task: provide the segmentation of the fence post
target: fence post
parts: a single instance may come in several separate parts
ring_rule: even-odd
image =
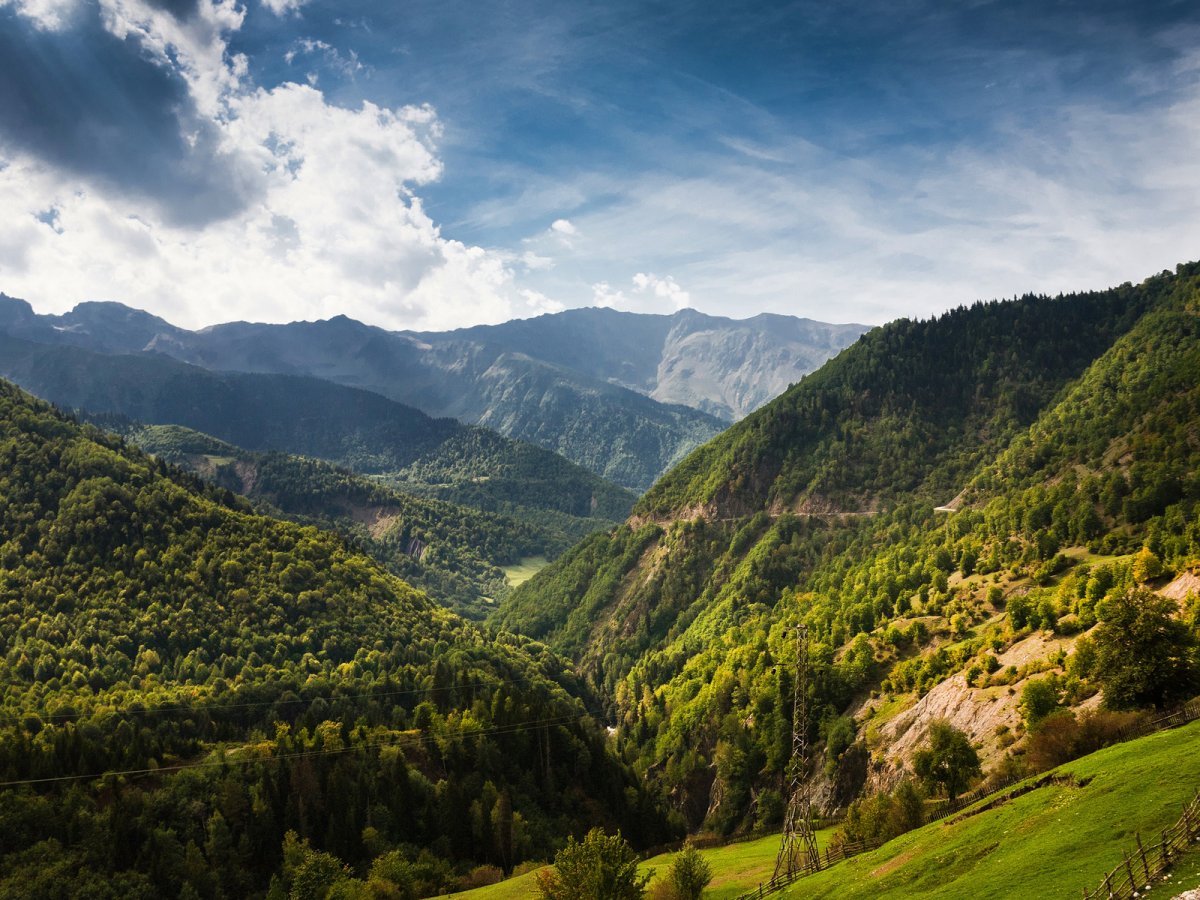
[[[1105,875],[1104,885],[1104,889],[1109,899],[1110,900],[1115,900],[1112,890],[1111,883],[1111,873]]]
[[[1167,830],[1163,828],[1162,835],[1162,862],[1165,869],[1168,865],[1169,867],[1171,856],[1171,850],[1167,834]]]
[[[1135,832],[1135,838],[1137,843],[1138,851],[1148,883],[1152,880],[1152,877],[1143,845],[1140,838],[1140,834]]]
[[[1130,884],[1131,892],[1136,893],[1137,891],[1137,885],[1133,873],[1129,855],[1127,851],[1123,851],[1125,865]]]

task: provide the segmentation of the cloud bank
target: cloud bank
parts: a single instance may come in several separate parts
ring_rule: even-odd
[[[0,287],[45,309],[63,309],[84,298],[117,299],[194,327],[246,316],[277,321],[346,314],[386,326],[435,328],[535,314],[556,307],[553,302],[515,281],[525,266],[517,255],[445,239],[414,191],[442,177],[437,147],[442,127],[430,106],[337,106],[313,85],[285,82],[268,90],[251,83],[245,58],[229,51],[229,36],[241,28],[246,10],[226,0],[99,0],[22,0],[0,4],[0,16],[9,16],[0,37],[0,192]],[[277,3],[279,15],[295,6]]]

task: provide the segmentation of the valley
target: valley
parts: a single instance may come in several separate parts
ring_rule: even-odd
[[[695,450],[639,497],[546,450],[312,376],[217,372],[156,354],[116,354],[0,336],[2,373],[77,413],[74,419],[13,386],[2,389],[0,607],[7,635],[2,650],[0,894],[24,884],[127,895],[291,896],[312,878],[320,896],[526,896],[567,840],[598,826],[642,850],[699,835],[714,872],[707,896],[733,898],[771,879],[792,745],[795,625],[807,626],[807,790],[821,814],[834,817],[821,842],[881,845],[790,887],[793,896],[961,896],[1094,887],[1135,830],[1159,830],[1195,792],[1194,725],[1125,742],[1151,715],[1199,694],[1200,442],[1200,269],[1191,265],[1108,291],[987,303],[877,328],[778,397]],[[929,824],[945,794],[1050,774],[1058,775],[983,811]],[[946,782],[922,761],[947,734],[975,760]]]
[[[680,3],[522,0],[0,0],[0,900],[1027,900],[1200,900],[1200,2]]]

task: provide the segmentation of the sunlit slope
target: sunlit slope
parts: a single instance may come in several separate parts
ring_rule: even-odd
[[[620,746],[691,824],[726,831],[779,821],[778,779],[789,751],[790,711],[787,669],[793,654],[791,624],[804,620],[814,641],[814,706],[825,720],[858,710],[850,737],[893,766],[888,740],[862,706],[874,690],[891,709],[911,706],[957,672],[982,685],[996,658],[1041,627],[1072,635],[1093,624],[1100,600],[1129,589],[1131,555],[1147,544],[1175,571],[1200,555],[1196,371],[1200,371],[1197,266],[1100,294],[981,305],[928,322],[878,329],[779,400],[703,449],[652,491],[626,526],[584,542],[516,590],[495,621],[545,639],[570,656],[612,699]],[[839,772],[834,758],[830,802],[847,802],[867,773]],[[1015,669],[986,688],[999,693],[1025,676]],[[1007,601],[1021,596],[1025,613],[1009,616]],[[895,353],[859,356],[874,341]],[[1078,696],[1096,692],[1096,681],[1085,682]],[[965,685],[950,703],[970,701]],[[800,432],[823,428],[811,441]]]
[[[805,879],[781,896],[800,898],[937,898],[941,900],[988,898],[1075,897],[1097,889],[1105,874],[1124,862],[1124,853],[1136,850],[1135,834],[1148,844],[1179,819],[1183,806],[1194,798],[1200,786],[1200,755],[1194,751],[1200,739],[1200,722],[1109,748],[1058,769],[1061,783],[1047,785],[990,810],[949,823],[935,823],[891,841],[879,850],[852,859]]]

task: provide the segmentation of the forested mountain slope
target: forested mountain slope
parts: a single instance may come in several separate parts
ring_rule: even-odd
[[[610,535],[595,535],[515,592],[495,620],[551,641],[613,698],[623,750],[693,822],[725,830],[778,819],[782,766],[789,751],[788,671],[777,664],[793,656],[791,624],[807,621],[814,641],[814,704],[829,742],[829,802],[845,802],[872,772],[902,765],[932,715],[994,704],[998,718],[964,717],[964,723],[1004,724],[1004,731],[971,734],[994,750],[1013,723],[1023,681],[1040,670],[1061,673],[1058,702],[1076,702],[1108,684],[1110,673],[1077,665],[1068,673],[1057,652],[1107,614],[1135,581],[1133,554],[1146,552],[1175,572],[1197,560],[1200,446],[1195,429],[1200,365],[1196,264],[1145,281],[1100,293],[975,305],[927,322],[900,322],[878,329],[777,400],[693,454],[641,500],[630,522]],[[935,511],[956,496],[955,512]]]
[[[437,419],[373,393],[307,377],[212,372],[155,354],[127,355],[99,354],[73,347],[35,343],[0,335],[0,373],[47,400],[91,413],[115,413],[143,423],[184,425],[252,451],[281,451],[320,458],[384,480],[402,490],[452,502],[538,520],[573,538],[626,515],[634,495],[543,449],[448,419]]]
[[[509,591],[501,566],[513,565],[530,556],[556,556],[568,547],[568,539],[555,529],[497,514],[395,491],[375,481],[318,460],[275,452],[254,453],[178,425],[144,425],[100,416],[92,421],[119,433],[148,453],[201,475],[206,481],[249,498],[263,514],[288,518],[338,532],[391,571],[463,616],[480,619]]]
[[[488,634],[447,612],[325,531],[267,519],[225,502],[221,493],[93,428],[79,426],[9,385],[0,385],[0,841],[0,895],[50,897],[250,896],[342,876],[342,860],[367,874],[387,896],[436,893],[477,862],[508,867],[528,856],[543,858],[568,835],[602,822],[646,841],[661,839],[663,826],[628,772],[612,757],[588,712],[589,694],[546,648],[505,634]]]

